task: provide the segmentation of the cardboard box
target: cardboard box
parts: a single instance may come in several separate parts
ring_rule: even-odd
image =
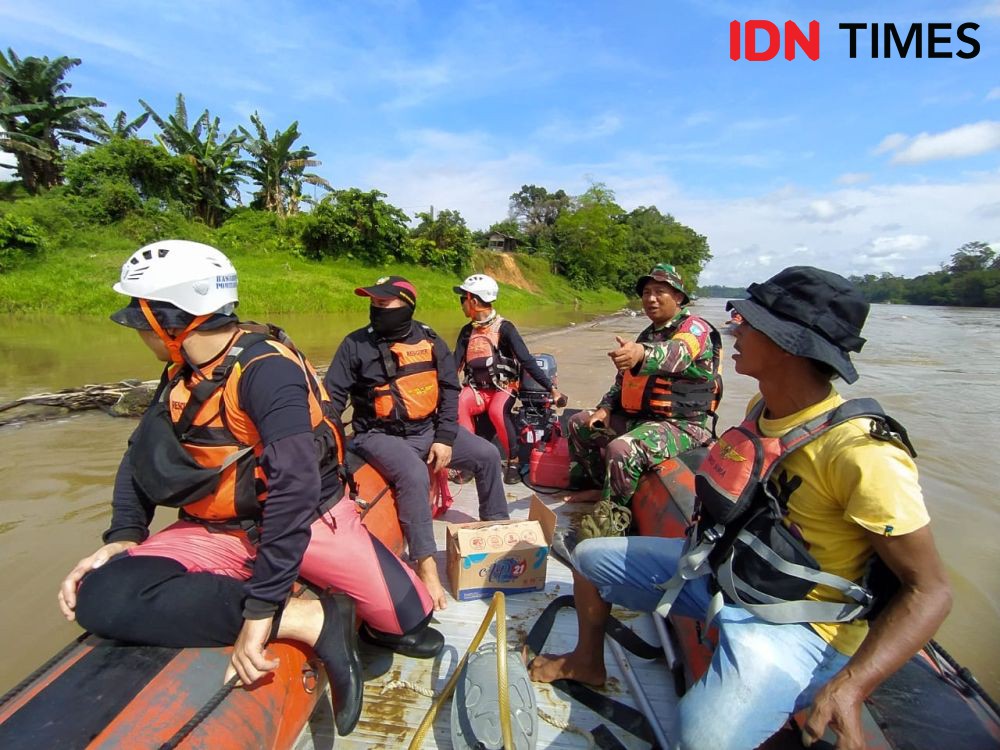
[[[549,548],[556,523],[556,515],[533,495],[528,520],[491,521],[449,525],[447,531],[447,563],[451,594],[458,601],[486,598],[498,590],[507,594],[544,589]]]

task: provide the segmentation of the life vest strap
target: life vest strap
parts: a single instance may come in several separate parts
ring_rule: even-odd
[[[768,622],[778,624],[786,624],[820,622],[846,622],[859,618],[864,612],[867,606],[854,602],[828,602],[812,600],[783,601],[775,603],[755,604],[741,596],[741,591],[756,598],[755,590],[737,579],[734,573],[732,555],[719,568],[716,573],[716,579],[722,591],[739,607]]]
[[[714,547],[714,541],[705,541],[693,546],[693,532],[685,542],[678,564],[677,572],[667,581],[657,586],[665,591],[655,609],[656,613],[666,618],[674,602],[687,581],[711,574],[711,567],[709,563],[709,556]],[[724,528],[720,526],[713,529],[721,535],[719,529]]]

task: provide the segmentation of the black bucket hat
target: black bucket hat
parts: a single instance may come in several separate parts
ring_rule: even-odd
[[[181,309],[170,303],[156,300],[147,300],[148,305],[159,323],[164,329],[184,329],[197,317]],[[113,313],[109,316],[112,321],[124,326],[138,330],[153,330],[142,311],[137,298],[131,298],[129,304]],[[198,330],[212,330],[231,323],[238,323],[239,320],[235,314],[217,314],[211,316],[199,326]]]
[[[858,380],[858,374],[849,357],[849,352],[860,352],[866,340],[859,335],[869,313],[869,304],[857,287],[838,274],[809,266],[794,266],[783,270],[765,282],[751,284],[747,289],[750,298],[745,300],[730,300],[726,309],[738,312],[750,326],[764,334],[784,350],[796,356],[806,357],[828,364],[849,384]]]

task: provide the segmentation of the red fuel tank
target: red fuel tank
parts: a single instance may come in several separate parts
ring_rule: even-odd
[[[543,443],[539,443],[531,450],[529,479],[532,485],[564,489],[571,489],[569,470],[569,451],[567,437],[555,428],[550,439]]]

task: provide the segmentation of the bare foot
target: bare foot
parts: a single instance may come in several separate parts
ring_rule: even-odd
[[[440,581],[435,560],[433,556],[428,556],[418,561],[416,565],[416,571],[418,576],[424,584],[427,589],[433,603],[434,611],[444,610],[447,606],[445,591]]]
[[[561,679],[570,679],[596,687],[603,686],[607,678],[606,670],[603,663],[603,653],[600,657],[601,661],[595,661],[588,655],[581,655],[576,652],[571,652],[566,654],[558,655],[541,654],[535,657],[528,665],[529,678],[536,682],[548,683]]]

